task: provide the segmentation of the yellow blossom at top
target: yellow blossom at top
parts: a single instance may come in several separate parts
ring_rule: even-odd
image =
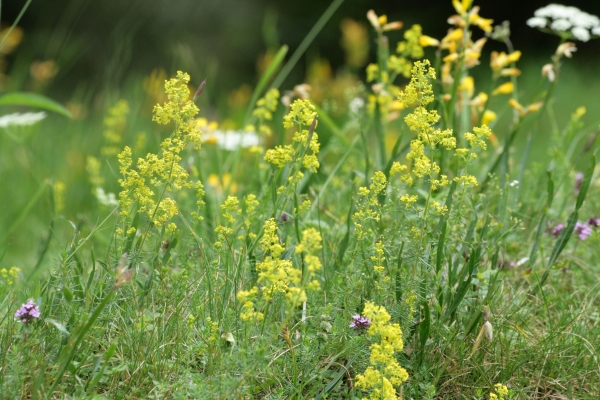
[[[190,98],[190,91],[188,85],[191,77],[186,73],[178,71],[176,77],[165,82],[165,91],[167,95],[168,101],[162,105],[156,104],[153,111],[153,120],[161,125],[165,125],[172,121],[175,122],[176,127],[175,136],[184,136],[185,142],[195,144],[198,148],[201,143],[201,138],[200,133],[193,118],[199,111],[197,107]]]
[[[514,84],[511,82],[507,82],[503,84],[502,84],[492,91],[492,96],[494,96],[502,94],[509,94],[513,92],[514,90]]]
[[[468,11],[471,6],[472,0],[452,0],[453,7],[455,8],[456,12],[460,15],[465,15]]]

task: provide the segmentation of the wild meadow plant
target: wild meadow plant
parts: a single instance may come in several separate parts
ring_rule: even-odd
[[[129,119],[136,107],[124,99],[111,103],[102,124],[103,145],[85,160],[88,186],[96,202],[94,222],[72,223],[74,233],[54,255],[48,269],[24,265],[0,268],[0,291],[2,295],[0,388],[3,398],[200,398],[429,399],[596,398],[600,392],[600,330],[597,247],[600,243],[596,160],[598,132],[584,125],[585,107],[576,109],[562,130],[553,110],[561,101],[553,96],[565,58],[571,58],[577,45],[569,40],[587,40],[598,37],[599,19],[574,8],[551,5],[538,11],[528,24],[561,37],[550,63],[542,67],[539,91],[526,94],[519,89],[521,51],[514,49],[508,23],[494,26],[470,0],[455,1],[448,34],[440,40],[426,35],[418,24],[407,29],[395,47],[387,37],[404,26],[370,10],[366,19],[374,30],[377,59],[365,67],[366,83],[347,72],[323,85],[317,102],[308,83],[280,93],[285,48],[275,55],[251,98],[243,121],[236,127],[207,119],[196,104],[209,82],[202,82],[192,97],[191,76],[181,71],[165,82],[152,115],[158,134],[130,135]],[[366,64],[367,31],[360,22],[346,20],[342,26],[349,71]],[[487,82],[477,82],[471,70],[481,67],[485,47],[491,38],[505,47],[491,52]],[[546,161],[534,163],[528,157],[539,134],[548,137]],[[67,182],[54,183],[55,216],[65,215]],[[512,152],[517,138],[527,136],[520,159]],[[552,121],[552,132],[541,131],[544,118]],[[322,25],[338,5],[335,1],[318,24]],[[143,86],[154,89],[157,72]]]

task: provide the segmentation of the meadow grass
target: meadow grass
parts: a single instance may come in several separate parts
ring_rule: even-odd
[[[55,114],[34,126],[8,126],[0,137],[3,205],[0,236],[0,392],[4,398],[396,399],[441,399],[598,398],[600,394],[600,357],[599,180],[596,165],[599,106],[591,94],[600,81],[582,78],[572,47],[582,32],[559,31],[557,52],[538,65],[513,49],[508,31],[493,27],[467,0],[453,2],[457,12],[448,36],[436,41],[416,26],[404,28],[398,46],[387,37],[403,26],[371,11],[366,15],[374,36],[376,59],[366,67],[366,81],[356,72],[367,63],[369,36],[363,23],[347,22],[343,32],[348,65],[336,75],[329,72],[325,60],[316,60],[302,86],[280,87],[303,50],[286,60],[286,46],[273,54],[255,90],[231,93],[217,120],[208,110],[207,91],[219,90],[181,71],[169,79],[163,70],[145,78],[131,77],[121,91],[110,90],[96,103],[83,89],[72,101],[73,120]],[[307,46],[340,3],[335,1],[308,36]],[[494,45],[490,68],[481,50]]]

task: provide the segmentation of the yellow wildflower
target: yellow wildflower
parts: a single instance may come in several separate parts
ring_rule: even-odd
[[[507,82],[503,84],[502,84],[492,91],[492,96],[500,95],[501,94],[509,94],[513,92],[514,90],[514,86],[512,82]]]

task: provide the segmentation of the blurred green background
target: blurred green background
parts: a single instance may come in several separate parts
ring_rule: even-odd
[[[261,0],[132,0],[128,1],[54,0],[33,0],[19,24],[23,32],[21,44],[3,58],[0,92],[27,91],[42,93],[67,106],[75,115],[74,121],[53,114],[34,127],[11,128],[0,133],[0,255],[7,248],[3,266],[18,265],[26,268],[37,262],[51,238],[55,246],[63,248],[69,245],[71,222],[89,229],[110,210],[97,207],[85,167],[86,155],[98,155],[103,142],[102,122],[108,108],[121,98],[128,99],[130,106],[125,144],[130,144],[139,132],[146,132],[151,146],[164,130],[151,123],[151,108],[158,99],[147,86],[159,85],[179,69],[190,73],[194,87],[208,76],[208,85],[199,102],[202,116],[239,127],[245,104],[269,57],[283,44],[290,46],[289,57],[329,5],[329,1]],[[450,0],[390,1],[345,0],[302,57],[280,89],[287,90],[306,80],[307,75],[320,73],[331,77],[348,68],[341,45],[343,21],[350,19],[362,24],[369,34],[370,61],[374,60],[374,36],[364,15],[371,8],[379,15],[387,13],[389,21],[402,20],[406,29],[418,22],[426,35],[442,38],[448,30],[447,18],[455,13]],[[524,53],[517,66],[524,72],[519,79],[519,92],[530,93],[539,83],[541,66],[549,62],[559,39],[532,29],[524,23],[545,1],[510,1],[476,1],[481,7],[480,16],[494,19],[494,25],[510,19],[513,46]],[[584,120],[589,131],[598,127],[600,115],[598,64],[600,60],[600,39],[584,43],[578,42],[574,59],[565,61],[552,108],[561,127],[578,106],[585,105],[588,110]],[[477,91],[487,89],[489,55],[492,50],[505,51],[503,43],[489,41],[484,48],[480,66],[472,70],[477,83]],[[52,225],[53,206],[49,189],[56,179],[66,183],[65,209]],[[13,23],[26,1],[2,2],[1,20],[4,28]],[[534,148],[534,159],[544,160],[546,139],[553,126],[547,122],[541,126]],[[491,108],[499,111],[500,127],[508,125],[510,110],[505,99],[492,99]],[[579,0],[567,2],[591,14],[600,15],[600,1]],[[105,188],[118,193],[118,169],[114,162],[110,167]],[[391,48],[402,39],[403,31],[389,33]],[[365,60],[350,71],[363,79]],[[523,133],[517,140],[517,150],[527,136]],[[426,57],[434,58],[434,49],[426,49]],[[0,114],[14,111],[6,107]],[[30,204],[31,209],[19,217]]]

